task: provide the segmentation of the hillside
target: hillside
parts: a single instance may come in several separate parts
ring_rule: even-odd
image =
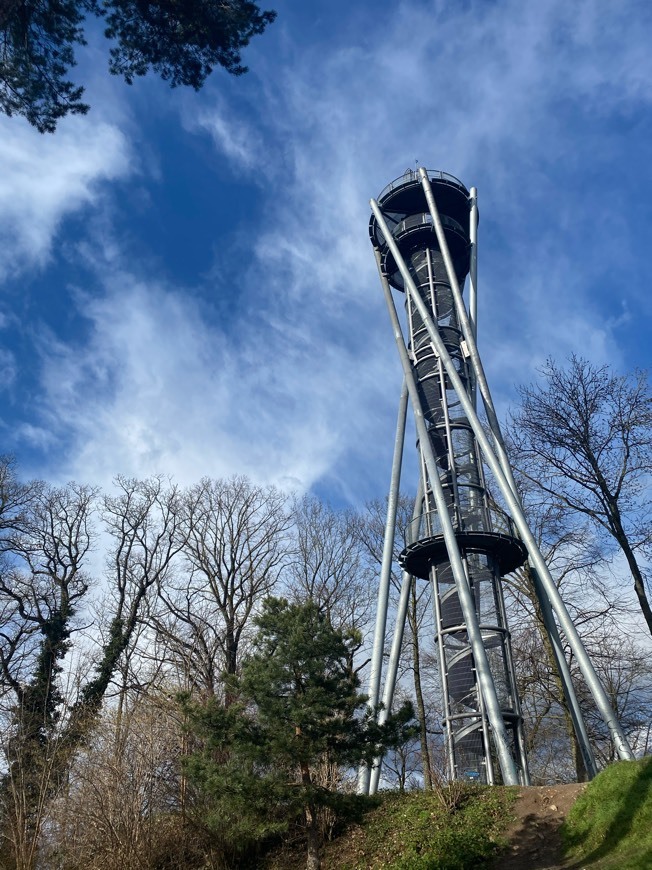
[[[638,761],[620,762],[607,768],[587,787],[570,810],[562,831],[563,838],[570,858],[567,867],[572,868],[580,867],[592,870],[650,870],[652,866],[652,757],[647,757]]]
[[[430,793],[382,794],[376,803],[327,843],[323,858],[323,870],[473,870],[483,867],[493,870],[650,870],[652,866],[652,758],[634,762],[620,762],[603,771],[592,783],[522,788],[459,786]],[[266,866],[271,870],[293,870],[305,867],[305,858],[299,844],[274,855]]]
[[[375,870],[379,868],[393,868],[397,870],[469,870],[482,866],[507,843],[501,835],[513,817],[512,808],[516,795],[514,789],[480,787],[457,784],[451,789],[444,789],[438,792],[385,793],[370,801],[356,801],[358,808],[366,807],[361,816],[325,845],[321,870]],[[305,866],[305,854],[298,843],[297,848],[276,854],[266,866],[271,870],[296,870]]]

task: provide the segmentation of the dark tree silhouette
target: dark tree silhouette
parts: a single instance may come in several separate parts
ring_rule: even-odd
[[[41,132],[54,132],[58,121],[67,114],[85,114],[90,107],[82,101],[84,88],[67,79],[75,62],[75,46],[86,44],[84,26],[87,17],[100,17],[106,20],[105,36],[114,43],[110,49],[109,68],[111,73],[123,76],[128,83],[152,70],[173,87],[184,85],[199,89],[216,66],[221,66],[231,74],[240,75],[248,70],[241,62],[241,51],[254,35],[261,34],[277,15],[272,11],[263,11],[251,0],[66,0],[0,0],[0,110],[8,115],[22,115]]]

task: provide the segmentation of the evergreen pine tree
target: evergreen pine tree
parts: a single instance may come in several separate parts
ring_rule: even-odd
[[[252,654],[245,660],[236,689],[239,701],[226,707],[214,701],[205,706],[187,705],[192,723],[205,742],[203,751],[190,758],[189,771],[209,800],[205,821],[232,849],[250,847],[266,835],[285,830],[292,821],[302,819],[305,826],[308,870],[319,869],[322,836],[319,822],[320,812],[325,806],[337,810],[344,796],[316,777],[316,768],[325,762],[351,768],[372,759],[388,746],[394,746],[414,735],[412,706],[407,704],[382,727],[365,714],[366,697],[359,692],[359,679],[351,666],[351,649],[359,640],[353,633],[337,632],[315,603],[289,604],[285,599],[269,598],[256,622],[259,630]]]

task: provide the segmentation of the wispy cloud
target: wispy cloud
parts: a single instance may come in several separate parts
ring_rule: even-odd
[[[42,410],[45,429],[66,445],[68,460],[57,469],[60,477],[78,476],[106,483],[117,473],[143,475],[166,471],[181,480],[194,480],[204,474],[221,476],[239,472],[292,489],[305,490],[338,458],[344,429],[357,415],[358,391],[348,391],[351,356],[330,350],[307,357],[304,345],[282,328],[264,320],[241,323],[239,348],[216,326],[207,326],[198,304],[185,292],[136,279],[129,273],[115,270],[102,297],[79,299],[92,326],[90,340],[83,346],[61,343],[53,336],[42,336],[44,406]],[[42,437],[33,430],[25,436]]]
[[[215,93],[210,104],[206,106],[193,116],[188,113],[184,119],[184,125],[189,132],[205,131],[211,136],[217,149],[225,155],[232,164],[245,170],[263,169],[266,163],[264,142],[259,131],[255,125],[238,116],[238,112],[233,110],[219,93]]]
[[[123,133],[115,126],[106,122],[90,123],[84,119],[70,119],[55,136],[41,136],[20,119],[0,118],[0,163],[4,168],[0,176],[0,280],[24,267],[41,266],[47,261],[57,230],[65,217],[83,208],[96,204],[103,182],[111,181],[128,174],[130,166],[129,146]]]
[[[75,340],[41,333],[42,365],[38,417],[26,423],[25,438],[54,437],[46,463],[57,461],[57,474],[103,481],[116,474],[172,473],[182,479],[239,472],[300,489],[319,486],[338,498],[355,501],[380,493],[385,485],[391,453],[400,375],[367,236],[368,199],[415,160],[453,173],[481,190],[481,348],[501,407],[547,355],[562,357],[574,349],[597,361],[626,361],[633,345],[622,337],[638,320],[619,316],[646,303],[634,280],[620,282],[613,300],[614,275],[634,276],[639,268],[630,215],[636,166],[647,162],[647,136],[631,122],[639,111],[649,119],[652,65],[646,38],[652,12],[645,3],[605,4],[596,0],[454,4],[416,1],[377,6],[361,27],[324,33],[319,50],[286,27],[267,33],[256,46],[248,79],[211,84],[199,100],[176,98],[188,136],[210,137],[223,171],[257,189],[251,211],[232,228],[239,240],[216,238],[217,257],[229,280],[215,267],[207,287],[181,286],[130,260],[108,227],[100,245],[91,235],[76,249],[86,257],[90,283],[76,301],[90,328]],[[21,257],[45,258],[61,217],[92,202],[100,183],[128,172],[129,146],[117,128],[100,131],[81,121],[78,135],[33,156],[47,181],[44,214],[37,214],[37,191],[13,153],[27,205],[15,206],[8,187],[0,190],[17,220],[9,223]],[[603,207],[609,178],[609,209]]]
[[[0,348],[0,392],[10,389],[15,380],[16,374],[16,361],[15,356],[11,351]]]

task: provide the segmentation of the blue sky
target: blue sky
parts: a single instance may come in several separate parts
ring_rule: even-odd
[[[78,70],[93,108],[88,117],[63,120],[55,136],[42,137],[20,119],[0,118],[0,450],[16,454],[24,475],[107,484],[116,475],[170,474],[181,482],[236,473],[353,505],[384,494],[389,477],[400,373],[367,234],[368,200],[415,162],[452,173],[480,191],[480,348],[497,402],[505,412],[519,383],[532,380],[547,355],[560,360],[573,351],[621,370],[649,366],[651,300],[648,283],[652,195],[652,4],[630,0],[474,0],[280,3],[277,21],[243,54],[251,72],[238,79],[217,70],[200,93],[169,89],[152,76],[130,87],[104,73],[107,57],[100,37],[80,53]]]

